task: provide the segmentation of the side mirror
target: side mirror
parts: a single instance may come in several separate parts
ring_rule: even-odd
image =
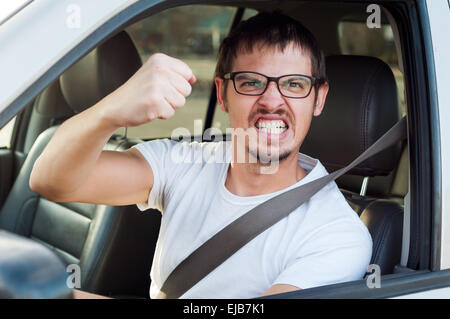
[[[65,265],[62,262],[50,249],[32,240],[4,231],[0,230],[0,299],[6,298],[23,299],[48,299],[46,298],[59,299],[72,298],[72,290],[67,286],[66,281],[68,276]]]

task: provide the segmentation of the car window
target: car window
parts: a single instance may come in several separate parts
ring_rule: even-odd
[[[11,146],[11,139],[15,122],[16,120],[16,116],[15,116],[4,126],[0,129],[0,148],[8,148],[8,150]]]
[[[366,21],[362,22],[344,16],[338,25],[338,37],[341,54],[350,55],[360,55],[377,57],[382,60],[390,66],[396,79],[398,94],[398,102],[399,110],[403,116],[406,114],[404,87],[404,81],[395,47],[393,31],[390,24],[385,23],[373,28],[368,28]],[[212,127],[217,128],[224,132],[229,125],[228,115],[217,106],[216,107],[213,120]],[[243,20],[257,13],[253,10],[246,10]],[[386,21],[386,17],[383,15],[381,20]]]
[[[406,114],[405,106],[404,83],[403,75],[399,66],[399,62],[395,45],[393,31],[390,24],[381,24],[377,27],[369,28],[365,22],[360,22],[350,21],[345,19],[339,22],[338,29],[340,49],[342,54],[371,56],[376,57],[382,60],[390,66],[395,77],[397,86],[400,112],[404,115]]]
[[[230,126],[228,114],[222,111],[216,102],[216,105],[212,123],[211,127],[219,129],[224,135],[226,131],[226,128],[229,128]],[[245,20],[257,14],[259,12],[258,11],[251,9],[246,9],[243,15],[242,20]]]
[[[191,5],[166,10],[141,21],[125,29],[133,40],[144,64],[151,55],[157,52],[161,52],[182,60],[190,66],[196,76],[197,81],[193,86],[192,94],[188,98],[185,106],[177,110],[174,116],[168,120],[157,120],[138,127],[127,128],[126,133],[127,137],[146,139],[170,137],[175,128],[185,128],[191,133],[188,135],[202,135],[211,88],[214,83],[213,79],[218,49],[223,38],[227,35],[232,23],[236,8],[220,7],[201,5]],[[115,133],[123,135],[123,128]]]

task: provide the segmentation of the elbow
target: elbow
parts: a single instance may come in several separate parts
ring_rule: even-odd
[[[42,196],[47,198],[48,197],[46,194],[45,187],[43,187],[35,178],[31,178],[30,176],[29,183],[29,187],[33,192],[37,193]]]
[[[29,182],[29,187],[32,191],[40,194],[39,188],[38,185],[35,180],[30,177]]]
[[[30,178],[29,183],[29,188],[34,192],[45,198],[50,201],[57,202],[62,202],[63,200],[54,190],[53,192],[51,188],[45,185],[43,185],[34,179]]]
[[[37,177],[32,174],[31,175],[29,181],[29,188],[34,192],[48,199],[50,199],[46,188]]]
[[[35,164],[30,175],[29,182],[29,188],[34,192],[51,201],[57,202],[62,200],[58,197],[57,193],[53,187],[49,184],[48,185],[48,180],[44,180],[44,179],[41,174],[38,173],[38,168],[36,168],[36,162]]]
[[[35,163],[32,169],[29,180],[29,188],[34,192],[41,194],[41,190],[39,178],[37,175],[36,162]]]

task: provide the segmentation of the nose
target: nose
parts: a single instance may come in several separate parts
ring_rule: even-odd
[[[279,91],[277,85],[277,83],[273,81],[270,81],[266,90],[263,95],[261,95],[258,101],[258,103],[266,108],[267,110],[272,111],[278,108],[284,104],[284,100],[283,97]]]

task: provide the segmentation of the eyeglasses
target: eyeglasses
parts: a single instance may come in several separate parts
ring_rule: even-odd
[[[270,82],[272,81],[276,82],[280,94],[289,98],[306,98],[310,93],[313,86],[317,83],[317,78],[306,75],[298,74],[291,74],[278,77],[271,77],[255,72],[240,71],[242,72],[235,72],[227,73],[222,77],[226,80],[232,80],[235,88],[236,92],[243,95],[256,96],[264,94]]]

